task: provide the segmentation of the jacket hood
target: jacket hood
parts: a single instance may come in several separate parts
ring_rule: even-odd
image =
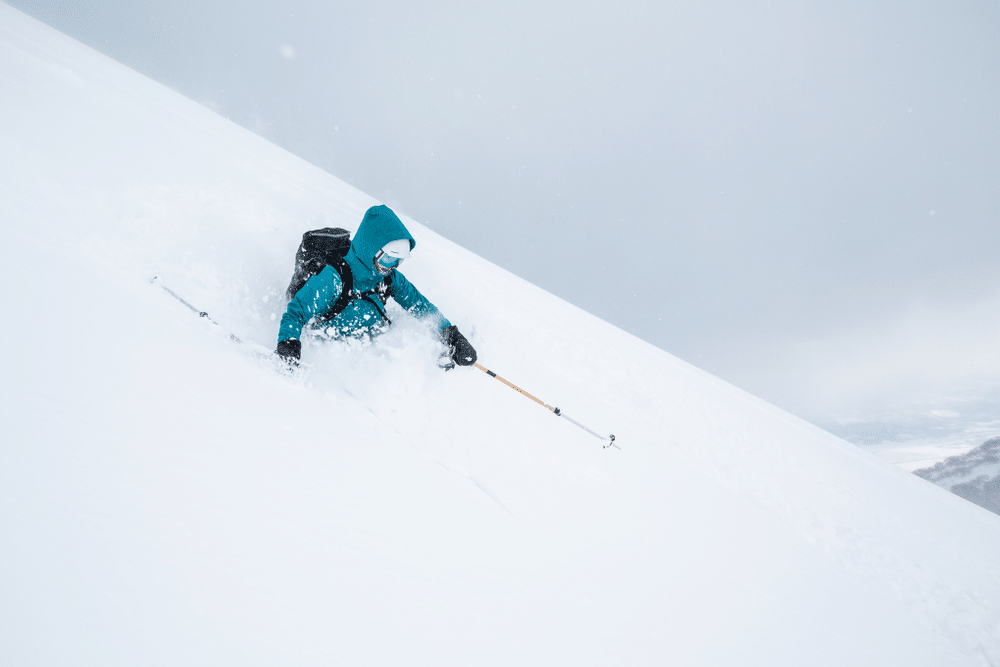
[[[386,244],[394,240],[405,239],[409,241],[411,252],[415,247],[415,240],[394,212],[386,206],[380,205],[368,209],[352,241],[351,250],[362,265],[374,272],[373,260],[378,251]]]

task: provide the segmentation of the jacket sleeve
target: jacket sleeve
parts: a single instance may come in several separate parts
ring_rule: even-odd
[[[328,265],[317,275],[310,278],[289,303],[281,320],[278,337],[278,342],[291,339],[299,339],[302,330],[310,319],[327,311],[340,295],[342,287],[342,283],[339,273]]]
[[[441,330],[451,325],[447,318],[408,281],[402,273],[396,271],[393,277],[391,296],[405,309],[416,317],[430,319],[436,323]]]

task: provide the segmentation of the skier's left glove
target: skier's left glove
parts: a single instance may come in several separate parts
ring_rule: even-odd
[[[441,333],[442,339],[451,351],[451,357],[454,362],[461,366],[469,366],[474,364],[477,360],[477,355],[475,350],[469,342],[458,330],[456,326],[452,325],[443,329]]]

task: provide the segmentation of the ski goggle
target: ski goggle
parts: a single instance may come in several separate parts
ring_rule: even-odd
[[[384,252],[384,250],[380,250],[376,255],[374,259],[374,263],[381,273],[386,274],[399,266],[402,260],[401,258],[390,255]]]

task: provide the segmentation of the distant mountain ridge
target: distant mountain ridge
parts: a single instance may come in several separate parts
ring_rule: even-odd
[[[1000,514],[1000,437],[989,439],[978,447],[964,454],[950,457],[932,467],[913,471],[920,477],[936,484],[996,514]]]

